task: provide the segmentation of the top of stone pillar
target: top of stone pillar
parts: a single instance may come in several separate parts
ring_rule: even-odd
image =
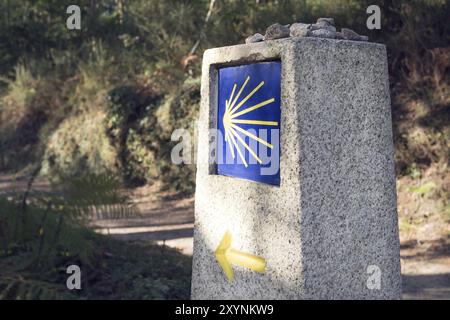
[[[332,39],[309,37],[291,37],[282,39],[268,40],[261,42],[228,46],[213,48],[205,50],[203,57],[203,65],[216,64],[227,64],[234,65],[250,63],[260,61],[280,58],[282,52],[290,48],[300,49],[302,47],[313,47],[319,51],[328,48],[338,47],[343,48],[345,47],[364,50],[381,50],[385,52],[386,48],[384,44],[367,42],[338,39]]]

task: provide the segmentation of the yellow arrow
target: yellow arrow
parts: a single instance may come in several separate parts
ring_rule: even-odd
[[[231,248],[232,237],[230,232],[226,231],[215,252],[216,259],[224,271],[229,281],[233,281],[234,275],[231,265],[236,265],[251,269],[258,272],[262,273],[265,271],[266,263],[265,259],[261,257],[247,253],[241,252],[237,250]]]

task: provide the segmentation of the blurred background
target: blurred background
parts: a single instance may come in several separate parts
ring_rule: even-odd
[[[168,299],[189,298],[191,267],[195,165],[172,165],[170,154],[175,143],[170,138],[174,129],[185,128],[193,133],[200,102],[200,71],[203,51],[208,48],[243,43],[246,37],[257,32],[263,33],[272,23],[315,22],[318,17],[333,17],[338,28],[347,27],[387,46],[394,133],[404,298],[450,298],[450,176],[449,172],[450,100],[450,0],[389,1],[249,0],[84,0],[0,0],[0,299]],[[66,268],[73,264],[80,266],[83,276],[81,290],[68,290]],[[81,9],[81,30],[67,30],[67,6],[77,4]],[[381,9],[381,30],[368,30],[366,8],[377,3]]]

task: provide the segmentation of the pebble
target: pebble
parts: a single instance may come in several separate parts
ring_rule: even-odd
[[[333,25],[335,25],[334,18],[318,18],[316,23],[320,24],[325,23],[329,25],[335,26]]]
[[[311,31],[318,30],[326,30],[334,32],[336,32],[336,28],[334,26],[326,24],[319,24],[315,23],[317,24],[312,24],[310,28]]]
[[[335,39],[336,37],[336,32],[334,31],[329,30],[325,29],[317,29],[319,30],[314,30],[310,32],[310,35],[314,37],[325,38]]]
[[[336,32],[336,39],[340,39],[341,40],[345,39],[341,32]]]
[[[341,31],[342,36],[347,40],[360,41],[368,41],[368,37],[366,36],[359,35],[359,34],[352,30],[347,28],[342,28]]]
[[[289,27],[281,25],[282,24],[276,23],[267,28],[265,36],[265,40],[271,40],[283,38],[286,38],[290,36],[290,31]]]
[[[311,24],[298,22],[292,24],[282,25],[278,23],[273,24],[267,28],[264,37],[260,32],[250,36],[245,39],[245,44],[260,42],[266,40],[271,40],[292,37],[314,37],[344,40],[363,41],[367,41],[369,40],[367,36],[361,35],[350,29],[342,27],[341,32],[337,32],[334,19],[332,18],[324,18],[322,17],[317,19],[316,23]]]
[[[323,29],[334,32],[336,32],[336,29],[334,25],[334,19],[332,18],[319,18],[316,23],[311,25],[310,29],[311,31]]]
[[[255,34],[250,36],[245,39],[245,43],[247,44],[251,43],[255,43],[259,42],[264,41],[264,36],[259,33],[255,33]]]

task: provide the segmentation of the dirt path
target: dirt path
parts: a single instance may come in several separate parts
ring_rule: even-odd
[[[192,197],[185,198],[173,192],[161,191],[154,187],[146,186],[130,191],[130,196],[139,211],[140,216],[126,219],[104,220],[95,220],[92,225],[97,231],[127,241],[150,241],[176,248],[188,255],[192,255],[194,212],[194,201]],[[401,236],[401,258],[403,289],[403,299],[450,299],[450,234],[445,238],[435,239],[428,241],[420,241]],[[26,179],[0,173],[0,196],[26,189]],[[34,191],[49,192],[49,185],[38,178],[33,186]]]
[[[167,191],[161,191],[156,187],[146,186],[133,190],[130,195],[132,201],[136,206],[141,216],[127,219],[113,220],[96,220],[93,225],[100,233],[109,234],[117,238],[128,241],[152,241],[179,249],[186,255],[192,255],[192,249],[194,221],[194,199],[191,197],[182,197],[178,194]]]
[[[433,241],[418,243],[415,241],[403,242],[401,246],[401,260],[403,288],[403,299],[450,299],[450,238]]]

